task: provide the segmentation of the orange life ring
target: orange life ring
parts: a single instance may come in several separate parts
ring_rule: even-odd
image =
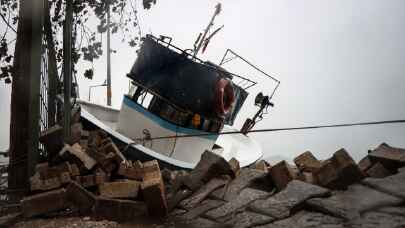
[[[230,111],[235,100],[235,98],[233,86],[231,81],[227,79],[223,78],[219,79],[216,85],[216,91],[215,100],[216,98],[215,106],[215,110],[218,115],[222,116],[226,114]]]

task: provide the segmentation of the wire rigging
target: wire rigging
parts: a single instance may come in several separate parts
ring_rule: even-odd
[[[272,132],[286,131],[299,130],[313,129],[330,128],[342,127],[357,126],[373,125],[390,124],[405,123],[405,119],[400,119],[402,120],[392,120],[382,121],[366,122],[348,123],[342,124],[320,125],[309,126],[297,127],[277,128],[263,129],[258,129],[247,131],[247,133],[251,133]],[[179,135],[165,136],[150,138],[149,140],[169,139],[174,138],[187,138],[191,137],[210,136],[222,135],[237,134],[243,134],[243,132],[241,131],[226,131],[228,132],[210,133],[195,134],[183,135]],[[141,139],[136,139],[139,140],[143,140]]]

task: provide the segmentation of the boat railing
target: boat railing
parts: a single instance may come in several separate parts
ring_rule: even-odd
[[[223,120],[209,119],[205,118],[197,113],[192,112],[189,110],[180,107],[174,103],[147,87],[135,81],[132,81],[133,85],[139,87],[143,89],[142,94],[137,98],[133,99],[132,94],[129,94],[130,98],[135,102],[151,112],[167,121],[179,126],[189,128],[197,129],[209,132],[218,132],[222,129],[223,125]],[[145,104],[145,99],[148,94],[153,96],[148,104]],[[138,101],[140,96],[142,100]]]
[[[184,50],[172,44],[172,38],[167,36],[162,36],[162,35],[158,38],[150,34],[146,36],[152,39],[156,42],[164,46],[165,46],[171,50],[176,52],[176,53],[184,55],[191,60],[200,64],[208,68],[216,71],[220,73],[220,77],[227,77],[224,75],[230,75],[240,79],[244,82],[238,84],[244,85],[240,87],[244,89],[246,89],[245,90],[252,87],[258,83],[244,76],[229,72],[222,68],[208,62],[204,61],[193,54],[192,50],[190,49],[184,49]]]

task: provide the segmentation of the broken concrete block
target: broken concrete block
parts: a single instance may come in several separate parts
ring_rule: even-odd
[[[289,164],[285,161],[282,161],[271,167],[270,171],[269,171],[271,178],[273,182],[276,186],[278,190],[281,190],[285,188],[290,181],[297,178],[297,174]]]
[[[225,185],[228,181],[229,180],[218,178],[214,178],[209,181],[209,182],[199,189],[189,197],[181,202],[180,205],[181,207],[186,209],[189,210],[196,207],[199,204],[204,200],[205,200],[208,195],[215,190]]]
[[[268,215],[274,218],[281,219],[288,217],[291,213],[291,210],[297,207],[303,203],[308,199],[315,197],[321,197],[330,195],[330,190],[314,185],[310,184],[297,180],[292,180],[294,181],[289,182],[287,186],[284,190],[269,198],[265,199],[258,200],[254,202],[250,205],[250,209],[253,211]]]
[[[322,163],[322,167],[317,171],[313,173],[316,180],[319,185],[333,189],[345,189],[349,185],[355,183],[359,181],[364,177],[361,171],[357,165],[345,149],[340,149],[339,151],[335,152],[332,158]]]
[[[162,178],[158,162],[156,161],[158,160],[151,160],[153,161],[148,161],[143,163],[142,174],[143,172],[143,180],[154,179],[152,178],[162,179]]]
[[[106,142],[101,142],[101,146],[98,147],[98,151],[99,151],[105,154],[112,153],[115,155],[116,156],[114,156],[118,163],[120,163],[126,161],[126,159],[118,148],[112,141],[112,140],[108,138],[107,137]]]
[[[361,171],[365,174],[368,169],[374,164],[367,155],[366,157],[365,157],[359,161],[358,165]]]
[[[183,184],[185,185],[193,191],[197,189],[214,177],[218,177],[220,175],[229,175],[233,178],[235,177],[234,173],[231,168],[228,162],[222,157],[210,151],[205,151],[201,156],[200,160],[196,166],[189,174],[189,175],[184,178]]]
[[[63,147],[64,146],[63,137],[63,128],[59,125],[55,125],[40,133],[39,141],[44,145],[44,146],[46,150],[49,154],[51,158],[55,156]]]
[[[391,175],[392,173],[388,170],[379,162],[377,162],[369,168],[366,172],[367,176],[375,178],[383,178]]]
[[[147,179],[143,181],[141,185],[142,193],[148,209],[150,215],[164,216],[167,214],[168,210],[163,182],[163,179],[153,178],[151,179]]]
[[[297,174],[297,179],[304,182],[311,184],[316,184],[316,180],[313,175],[312,173],[308,172],[302,172]]]
[[[247,169],[242,169],[240,175],[236,178],[230,181],[225,190],[222,194],[222,192],[217,192],[217,196],[219,199],[225,199],[226,201],[230,201],[234,200],[238,196],[241,191],[247,187],[252,185],[255,181],[256,180],[262,177],[266,177],[267,174],[264,173],[255,169],[249,169],[251,168]],[[224,198],[219,198],[221,194]],[[213,194],[216,192],[214,190]]]
[[[398,168],[402,166],[405,166],[405,149],[398,148],[392,147],[385,143],[383,143],[377,148],[370,152],[368,156],[369,156],[370,160],[374,162],[379,162],[392,172],[394,171]]]
[[[81,213],[89,213],[94,205],[96,200],[96,196],[92,193],[88,191],[77,183],[77,182],[73,181],[67,186],[66,190],[67,200],[72,204],[79,209]]]
[[[234,173],[235,177],[239,176],[240,172],[240,164],[238,160],[234,158],[230,159],[232,160],[228,160],[230,161],[228,162],[231,168]]]
[[[136,180],[142,180],[143,178],[143,170],[139,168],[133,167],[135,166],[130,166],[126,163],[121,163],[118,170],[118,174],[123,176],[129,179]]]
[[[62,188],[62,189],[53,190],[48,192],[42,193],[27,197],[23,198],[21,202],[21,207],[24,217],[28,218],[33,216],[42,215],[47,213],[56,211],[68,208],[68,205],[66,199],[66,190]]]
[[[73,145],[80,142],[81,138],[82,128],[82,124],[80,123],[74,123],[71,127],[70,136],[66,141],[69,145]]]
[[[66,145],[65,146],[59,153],[59,155],[63,156],[65,153],[69,153],[73,155],[79,159],[88,170],[92,169],[97,163],[96,161],[85,152],[82,150],[81,146],[77,143],[72,146]]]
[[[297,167],[300,171],[313,172],[317,171],[321,166],[321,162],[315,158],[315,156],[309,151],[307,151],[298,156],[294,159],[294,163],[295,163]]]
[[[44,166],[38,167],[37,166],[37,171],[42,179],[47,179],[56,177],[60,177],[63,173],[67,173],[71,176],[76,176],[80,174],[79,171],[79,170],[76,164],[70,164],[69,162],[65,162],[56,166],[51,167],[43,165]]]
[[[135,198],[138,196],[138,192],[140,187],[140,182],[136,181],[128,180],[124,180],[126,181],[106,182],[104,183],[99,185],[99,191],[101,196],[109,198]]]
[[[144,202],[140,202],[128,200],[110,199],[109,198],[97,197],[97,199],[93,211],[94,215],[98,218],[106,219],[121,222],[127,222],[135,220],[137,217],[144,216],[148,213]]]
[[[269,166],[267,162],[263,160],[261,160],[255,163],[255,169],[267,173],[268,171]]]

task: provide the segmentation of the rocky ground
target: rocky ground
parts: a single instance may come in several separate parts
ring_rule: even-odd
[[[329,227],[405,227],[405,150],[392,147],[384,143],[368,153],[366,157],[357,164],[353,160],[348,152],[343,149],[336,152],[327,160],[319,161],[308,151],[295,158],[293,165],[283,161],[273,165],[262,160],[251,166],[241,169],[237,160],[226,161],[221,157],[210,151],[204,152],[198,165],[192,171],[176,171],[160,168],[157,161],[135,162],[126,161],[121,152],[103,132],[87,132],[79,127],[79,136],[70,142],[55,148],[58,152],[50,161],[37,165],[37,172],[31,179],[31,190],[25,198],[13,204],[2,200],[0,207],[0,226],[27,227]],[[47,149],[51,151],[56,132],[54,128],[45,138],[53,138]]]

